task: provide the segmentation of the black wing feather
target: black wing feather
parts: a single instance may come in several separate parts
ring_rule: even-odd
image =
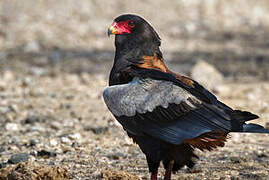
[[[180,144],[186,139],[191,139],[208,132],[246,132],[244,129],[248,130],[244,122],[259,117],[248,112],[234,110],[222,103],[218,101],[216,97],[197,83],[198,89],[188,86],[170,74],[164,73],[159,71],[147,69],[139,73],[140,77],[125,85],[118,85],[109,87],[104,92],[104,98],[109,108],[116,118],[122,125],[125,130],[131,134],[139,136],[148,135],[172,144]],[[253,132],[253,128],[249,128]],[[150,75],[150,78],[146,77]]]
[[[231,118],[228,119],[224,118],[221,111],[213,111],[208,108],[207,105],[200,105],[200,107],[194,110],[192,110],[186,113],[181,110],[180,105],[174,104],[170,104],[168,108],[158,107],[152,112],[148,112],[144,114],[137,113],[135,116],[131,117],[122,116],[120,117],[116,117],[118,121],[122,124],[124,128],[128,131],[130,126],[130,121],[134,122],[135,120],[136,127],[132,126],[135,130],[136,133],[149,135],[162,140],[169,143],[174,144],[178,144],[182,143],[186,139],[191,139],[196,137],[204,133],[217,131],[230,132],[234,128],[231,122]],[[237,129],[241,128],[238,125]]]

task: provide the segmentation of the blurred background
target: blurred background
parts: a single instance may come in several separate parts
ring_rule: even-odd
[[[23,0],[0,0],[0,138],[0,170],[5,171],[5,177],[9,174],[13,155],[24,153],[23,157],[26,165],[21,168],[29,168],[26,163],[41,170],[40,165],[55,165],[66,167],[63,171],[65,176],[69,176],[73,179],[81,179],[88,178],[92,179],[109,178],[118,173],[110,170],[125,170],[119,173],[119,177],[143,178],[147,177],[146,163],[143,155],[122,130],[108,111],[102,100],[102,91],[107,85],[107,79],[114,57],[114,37],[107,38],[107,28],[117,16],[126,13],[132,13],[142,16],[155,28],[162,40],[162,49],[166,63],[173,71],[190,76],[201,83],[212,91],[223,101],[233,107],[251,111],[260,115],[258,123],[268,126],[269,118],[269,4],[268,0],[250,0],[246,1],[236,0],[175,0],[165,1],[159,0],[129,1],[115,0],[111,1],[101,0]],[[265,157],[269,157],[268,146],[268,136],[254,135],[234,135],[227,148],[215,154],[203,155],[201,159],[205,158],[209,162],[204,173],[186,173],[182,171],[175,177],[198,178],[204,177],[219,178],[229,176],[239,177],[245,179],[255,177],[260,178],[267,177],[269,164]],[[256,163],[257,171],[249,171],[246,159],[252,163]],[[230,170],[234,162],[237,162],[238,169]],[[248,154],[241,155],[244,148],[248,149]],[[224,169],[222,164],[215,164],[222,161],[227,163]],[[236,161],[229,159],[229,155],[238,158]],[[47,151],[46,158],[42,156],[42,151]],[[240,142],[244,142],[240,147],[234,146]],[[26,177],[31,179],[33,174]],[[134,159],[130,163],[127,159]],[[222,175],[224,170],[227,175]],[[226,158],[222,159],[224,154]]]
[[[0,39],[1,61],[18,59],[26,61],[32,66],[41,61],[46,64],[61,62],[65,60],[72,60],[74,64],[83,64],[82,67],[62,67],[67,70],[80,72],[84,71],[91,72],[103,70],[108,71],[107,63],[112,63],[114,50],[113,39],[107,38],[106,33],[107,28],[118,15],[126,13],[134,13],[142,16],[150,22],[162,38],[162,49],[168,62],[174,64],[181,64],[174,69],[185,72],[199,59],[205,60],[215,65],[227,76],[249,76],[256,75],[264,79],[268,79],[268,54],[269,40],[268,36],[269,15],[268,11],[269,3],[265,0],[256,1],[250,0],[247,3],[239,0],[227,1],[201,0],[173,0],[168,3],[160,0],[152,1],[151,0],[134,2],[130,1],[81,0],[79,2],[72,0],[45,1],[41,0],[28,0],[24,1],[12,0],[6,1],[2,0],[0,4]]]

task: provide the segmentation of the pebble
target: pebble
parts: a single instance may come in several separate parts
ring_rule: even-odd
[[[25,45],[24,50],[25,52],[32,53],[36,53],[40,51],[40,46],[38,42],[34,40],[30,42]]]
[[[0,84],[0,92],[3,91],[7,90],[6,89],[7,83],[3,81],[1,81]]]
[[[46,157],[56,157],[57,155],[57,153],[55,152],[53,152],[45,150],[40,150],[42,151],[37,151],[37,156]]]
[[[87,126],[89,127],[85,127],[84,130],[87,131],[91,131],[95,134],[100,135],[98,134],[102,134],[108,131],[108,127],[95,127]]]
[[[45,74],[45,69],[43,68],[36,67],[32,67],[30,70],[32,74],[39,76],[43,76],[41,75]]]
[[[58,143],[59,142],[55,139],[51,139],[50,142],[51,147],[52,146],[56,146]]]
[[[106,156],[110,159],[116,160],[119,160],[120,158],[125,156],[123,153],[117,152],[115,153],[113,153]]]
[[[1,114],[5,114],[9,112],[11,110],[7,107],[0,107],[0,112]]]
[[[81,140],[81,136],[80,133],[75,133],[73,134],[69,134],[68,137],[72,140],[76,140],[80,141]]]
[[[8,163],[4,162],[0,163],[0,169],[3,168],[5,168],[6,167]]]
[[[1,146],[0,147],[0,153],[5,151],[7,149],[5,147]]]
[[[79,146],[78,142],[73,142],[71,146],[74,148],[78,147]]]
[[[31,131],[44,132],[47,130],[42,126],[32,126],[28,129]]]
[[[238,176],[239,174],[239,172],[234,170],[230,171],[230,174],[233,176]]]
[[[35,156],[37,156],[37,151],[33,150],[30,152],[30,155]]]
[[[222,74],[212,65],[204,61],[201,60],[197,62],[191,70],[191,77],[202,85],[211,90],[217,91],[217,86],[222,84],[223,80],[224,79]]]
[[[36,140],[32,139],[31,139],[29,143],[30,146],[35,146],[38,142]]]
[[[61,142],[65,144],[71,145],[72,143],[70,139],[66,137],[61,137]]]
[[[21,85],[23,87],[28,87],[33,85],[33,81],[31,77],[26,77],[22,80]]]
[[[7,107],[11,110],[9,111],[15,112],[17,112],[15,113],[19,112],[19,109],[17,105],[13,104],[12,104]]]
[[[225,84],[223,84],[216,86],[214,89],[215,91],[219,93],[223,96],[230,96],[231,92],[233,91],[231,87],[230,87]]]
[[[131,138],[124,136],[124,141],[126,145],[132,145],[133,144],[133,140],[132,142]]]
[[[111,123],[112,122],[114,124],[112,125],[118,127],[122,127],[122,126],[117,120],[114,120],[109,122]]]
[[[8,163],[12,164],[16,164],[20,162],[27,162],[29,158],[29,155],[25,153],[17,153],[19,154],[15,154],[11,155],[10,160],[9,158]]]
[[[62,147],[61,145],[61,148],[63,152],[64,153],[65,153],[69,152],[73,150],[70,146],[63,145]]]
[[[58,51],[54,51],[49,55],[49,59],[54,63],[58,62],[62,59],[61,55]]]
[[[18,131],[19,129],[19,128],[18,124],[14,123],[7,123],[5,126],[6,130],[11,131]]]
[[[234,164],[241,163],[243,161],[239,158],[241,157],[230,157],[230,161]]]
[[[33,124],[40,121],[39,117],[35,116],[28,116],[24,121],[25,124]]]
[[[6,70],[2,77],[2,80],[9,82],[10,81],[14,81],[15,77],[14,73],[11,71],[7,70],[7,72]]]
[[[260,158],[267,158],[268,156],[264,151],[260,150],[259,149],[256,153],[257,157]]]
[[[109,159],[106,157],[102,157],[98,160],[100,161],[98,162],[105,163],[109,162]]]
[[[61,129],[62,125],[62,124],[56,121],[52,121],[54,122],[51,122],[50,126],[52,126],[50,127],[54,129],[57,130]]]
[[[247,93],[247,96],[246,96],[248,100],[252,100],[252,101],[256,100],[256,96],[255,95],[253,92],[251,92]]]

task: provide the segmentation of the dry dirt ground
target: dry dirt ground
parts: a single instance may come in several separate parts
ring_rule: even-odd
[[[148,178],[145,158],[137,146],[130,140],[105,107],[102,97],[102,91],[107,85],[107,77],[103,74],[73,73],[43,68],[38,70],[25,65],[24,72],[9,70],[1,72],[0,95],[0,130],[0,162],[2,167],[1,174],[6,170],[10,172],[10,167],[17,167],[14,169],[21,169],[10,163],[11,155],[18,153],[27,153],[29,164],[35,163],[39,166],[46,165],[52,168],[63,168],[61,172],[70,174],[62,177],[69,177],[73,179],[136,179],[131,174],[143,179]],[[193,172],[186,169],[179,171],[173,178],[188,179],[266,179],[269,174],[269,149],[268,135],[246,134],[231,134],[232,136],[224,148],[221,148],[214,152],[197,152],[200,158]],[[258,123],[265,125],[269,118],[269,83],[265,81],[242,83],[227,79],[222,84],[220,90],[217,94],[220,99],[235,108],[251,111],[260,115],[261,117]],[[44,73],[40,74],[41,69]]]
[[[145,158],[139,149],[128,137],[106,108],[102,98],[102,91],[107,85],[108,74],[111,66],[114,52],[112,38],[108,39],[105,35],[107,27],[117,15],[128,12],[140,14],[147,18],[159,33],[162,39],[162,48],[166,62],[173,71],[189,74],[195,63],[201,59],[215,66],[224,77],[215,93],[219,99],[236,109],[248,110],[259,115],[260,119],[255,122],[265,126],[269,121],[269,4],[267,0],[250,0],[246,3],[240,0],[228,1],[195,0],[181,1],[173,0],[169,1],[155,0],[129,2],[125,1],[85,0],[76,1],[72,0],[45,1],[39,0],[10,1],[0,1],[0,180],[9,179],[46,179],[50,180],[63,179],[82,179],[145,179],[149,178]],[[182,169],[172,177],[175,179],[269,179],[269,135],[251,134],[233,134],[225,147],[212,152],[197,152],[200,158],[194,170]],[[164,175],[162,169],[158,176]]]

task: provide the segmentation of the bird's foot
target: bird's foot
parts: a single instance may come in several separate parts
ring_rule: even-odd
[[[157,176],[158,172],[154,172],[156,173],[152,173],[151,176],[150,180],[157,180]]]
[[[173,160],[171,161],[170,161],[167,168],[165,172],[164,180],[171,180],[171,175],[174,163],[174,160]]]

